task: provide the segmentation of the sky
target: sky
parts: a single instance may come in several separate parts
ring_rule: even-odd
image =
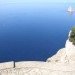
[[[71,3],[75,3],[75,0],[0,0],[0,4],[3,3],[69,3],[67,2]]]

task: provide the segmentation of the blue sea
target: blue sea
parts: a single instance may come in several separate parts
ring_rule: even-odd
[[[40,2],[42,3],[4,3],[0,4],[0,62],[13,61],[46,61],[47,59],[48,58],[55,54],[58,50],[64,47],[65,47],[65,43],[68,38],[68,34],[70,30],[75,24],[75,13],[74,13],[71,15],[68,14],[67,10],[69,6],[73,6],[71,7],[75,8],[75,4],[73,3],[44,3]]]

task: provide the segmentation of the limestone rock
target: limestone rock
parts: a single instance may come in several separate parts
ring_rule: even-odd
[[[60,62],[61,60],[61,56],[64,56],[65,52],[65,48],[64,48],[62,49],[61,49],[53,56],[47,59],[47,62]]]
[[[70,38],[71,30],[69,33],[68,40],[66,41],[65,48],[60,49],[55,55],[47,59],[47,62],[54,62],[67,63],[75,63],[75,45],[73,45],[73,43],[69,41],[69,36]]]
[[[41,62],[37,61],[28,61],[16,62],[12,62],[0,63],[0,75],[75,75],[75,45],[73,45],[73,43],[69,41],[69,37],[67,41],[66,40],[65,48],[60,49],[55,55],[47,59],[47,62],[45,62],[39,61]],[[69,36],[70,38],[70,35],[71,31],[70,31]]]
[[[15,62],[15,67],[14,68],[10,66],[9,69],[7,65],[6,63],[1,63],[3,64],[0,63],[2,65],[3,65],[7,66],[7,69],[5,66],[5,70],[4,68],[2,69],[0,69],[0,75],[75,75],[75,64],[68,64],[54,63],[43,62],[33,61],[35,62],[31,61],[24,61],[20,62]],[[11,62],[6,62],[9,63]],[[14,66],[14,63],[13,64]]]

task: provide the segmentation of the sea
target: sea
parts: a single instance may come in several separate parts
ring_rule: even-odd
[[[45,61],[50,57],[57,53],[58,50],[65,47],[66,40],[68,39],[68,35],[70,30],[74,25],[75,27],[75,11],[71,16],[67,11],[70,5],[71,6],[75,9],[75,3],[51,3],[47,2],[45,3],[41,2],[31,3],[14,3],[10,2],[12,3],[0,3],[0,62],[4,62],[13,61],[17,62],[18,61]]]

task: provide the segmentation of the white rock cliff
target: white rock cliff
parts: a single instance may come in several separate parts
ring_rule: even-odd
[[[66,41],[65,48],[60,49],[55,55],[47,59],[48,62],[54,62],[67,63],[75,63],[75,45],[71,44],[73,43],[69,41],[69,39]],[[69,36],[70,38],[70,35],[71,31],[70,30],[68,38]]]
[[[75,75],[75,47],[72,43],[72,42],[69,41],[69,39],[66,41],[65,48],[60,49],[56,54],[51,57],[47,59],[47,62],[30,61],[16,62],[10,62],[0,63],[0,75]],[[70,37],[70,32],[69,35]]]

